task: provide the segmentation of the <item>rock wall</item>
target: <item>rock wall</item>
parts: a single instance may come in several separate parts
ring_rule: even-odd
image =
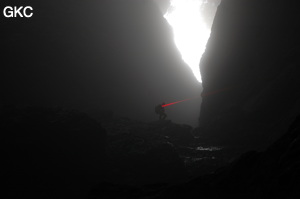
[[[203,101],[201,106],[199,134],[211,142],[222,144],[237,144],[248,145],[252,148],[257,148],[268,145],[278,138],[286,129],[296,115],[300,112],[299,65],[299,14],[297,10],[296,1],[262,0],[223,0],[219,7],[213,23],[212,32],[205,53],[202,58],[200,66],[203,82]]]

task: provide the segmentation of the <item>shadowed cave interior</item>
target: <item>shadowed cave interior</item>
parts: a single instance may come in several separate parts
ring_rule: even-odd
[[[217,9],[215,17],[209,21],[212,25],[211,34],[200,62],[202,83],[198,82],[175,46],[172,29],[163,15],[170,1],[163,1],[158,6],[157,2],[148,0],[104,0],[100,1],[58,0],[41,2],[29,0],[25,2],[34,8],[34,18],[1,18],[1,82],[0,109],[1,153],[2,161],[1,180],[4,185],[2,194],[7,198],[153,198],[206,198],[210,199],[225,198],[299,198],[300,173],[299,168],[300,139],[299,42],[299,14],[295,1],[263,0],[222,0]],[[164,108],[168,117],[160,121],[153,108],[162,102],[169,103],[195,97],[194,99]],[[22,6],[24,2],[19,0],[9,1],[0,1],[0,8],[10,5]]]

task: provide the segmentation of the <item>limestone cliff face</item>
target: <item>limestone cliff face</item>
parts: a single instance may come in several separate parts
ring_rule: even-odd
[[[73,0],[61,1],[46,1],[48,2],[29,1],[25,2],[34,8],[34,14],[32,18],[28,19],[23,18],[7,19],[3,17],[3,30],[1,27],[1,48],[5,49],[1,57],[2,63],[6,63],[5,69],[1,75],[3,90],[1,98],[5,103],[9,103],[25,105],[56,105],[84,110],[97,108],[113,110],[116,114],[136,119],[153,120],[158,118],[153,111],[156,104],[164,102],[168,103],[200,95],[200,86],[194,77],[189,67],[182,61],[173,41],[172,31],[162,14],[152,1],[128,0],[110,0],[88,1]],[[175,122],[192,123],[197,124],[200,104],[197,100],[190,103],[170,107],[167,111],[169,118]],[[1,8],[12,3],[11,1],[0,1]],[[23,1],[15,0],[14,5],[22,5]]]
[[[274,141],[288,126],[300,110],[300,86],[299,49],[299,14],[297,10],[296,1],[262,0],[223,0],[218,9],[213,25],[211,36],[207,45],[206,51],[202,58],[200,66],[203,82],[203,102],[201,106],[200,121],[200,134],[214,142],[226,144],[232,143],[249,144],[253,147],[257,147],[261,144],[265,145]]]

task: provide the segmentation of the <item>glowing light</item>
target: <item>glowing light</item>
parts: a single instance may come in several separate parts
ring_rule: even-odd
[[[163,105],[161,106],[164,107],[169,106],[175,104],[185,101],[189,100],[191,99],[186,99],[184,100],[183,100],[171,103]]]
[[[171,26],[173,27],[175,43],[181,54],[183,59],[191,68],[195,76],[200,83],[201,79],[199,68],[199,64],[201,57],[205,50],[207,41],[210,35],[210,30],[207,26],[201,14],[201,6],[207,1],[203,0],[171,0],[171,5],[164,17],[165,17]]]
[[[168,106],[182,102],[194,99],[201,97],[199,96],[195,97],[192,98],[186,99],[179,101],[174,102],[167,104],[161,106],[164,107]]]

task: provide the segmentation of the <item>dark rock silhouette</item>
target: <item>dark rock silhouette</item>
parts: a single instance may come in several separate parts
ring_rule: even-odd
[[[96,121],[90,118],[85,114],[75,111],[64,110],[59,108],[51,108],[31,107],[25,108],[5,107],[0,111],[1,147],[1,177],[2,187],[10,198],[46,198],[52,196],[56,198],[82,198],[89,189],[91,184],[101,181],[103,173],[105,157],[106,131]]]
[[[300,75],[298,55],[299,55],[299,13],[296,8],[295,0],[285,2],[277,0],[256,1],[224,0],[219,7],[213,24],[211,36],[208,42],[206,51],[201,60],[201,71],[203,82],[203,102],[201,106],[200,123],[200,129],[199,134],[213,143],[228,145],[232,144],[239,145],[254,149],[264,148],[276,140],[287,129],[289,124],[300,111],[299,75]]]

